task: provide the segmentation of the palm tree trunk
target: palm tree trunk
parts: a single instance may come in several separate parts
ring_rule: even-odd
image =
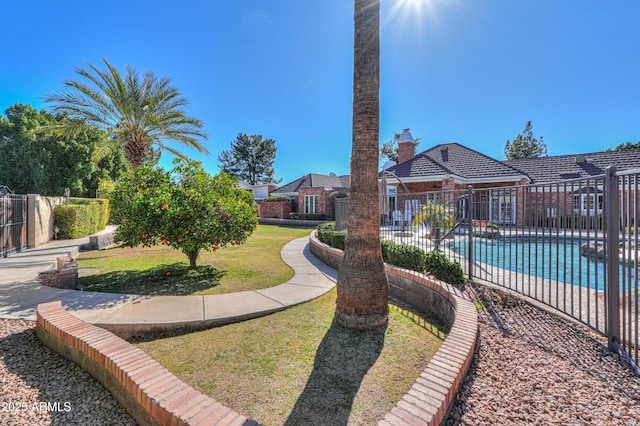
[[[385,326],[388,320],[388,302],[389,288],[380,246],[378,168],[379,144],[379,0],[355,0],[353,126],[351,168],[351,191],[348,216],[347,235],[343,261],[340,268],[337,283],[338,292],[335,319],[341,325],[352,328],[369,329]]]
[[[138,140],[133,139],[129,139],[123,144],[123,148],[125,156],[132,170],[141,165],[147,159],[148,155],[148,147],[145,143]]]

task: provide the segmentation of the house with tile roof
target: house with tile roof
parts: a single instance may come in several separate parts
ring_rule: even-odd
[[[289,197],[291,204],[291,213],[301,213],[329,219],[333,218],[334,214],[330,200],[330,194],[334,192],[348,192],[350,185],[350,179],[349,175],[345,175],[341,176],[310,173],[284,185],[271,192],[270,196],[284,196]],[[273,212],[265,210],[261,208],[261,217],[273,217]]]
[[[545,199],[553,205],[554,210],[544,213],[550,216],[575,214],[596,216],[602,214],[603,201],[601,184],[588,179],[605,174],[606,167],[615,166],[618,172],[640,168],[640,149],[557,156],[500,161],[457,143],[440,144],[420,153],[415,153],[415,142],[409,130],[405,128],[398,142],[398,163],[381,172],[381,181],[385,180],[386,214],[415,208],[411,203],[417,203],[415,194],[424,194],[423,200],[436,200],[444,192],[459,191],[457,197],[464,201],[464,191],[471,185],[474,189],[475,217],[503,224],[516,224],[522,226],[526,224],[527,213],[532,213],[526,206],[537,205],[542,194],[546,191]],[[527,191],[517,191],[513,188],[526,186]],[[561,183],[574,182],[565,188]],[[544,184],[547,190],[541,189]]]

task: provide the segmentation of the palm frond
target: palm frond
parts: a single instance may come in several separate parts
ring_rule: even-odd
[[[141,153],[139,148],[136,152],[133,147],[154,146],[180,156],[176,150],[166,146],[167,142],[174,141],[189,147],[195,148],[202,153],[209,153],[200,141],[209,139],[203,129],[203,122],[187,115],[185,108],[189,103],[168,77],[157,77],[151,70],[140,74],[135,68],[128,66],[124,76],[106,59],[102,58],[107,70],[103,70],[90,63],[87,68],[78,67],[75,71],[81,79],[64,81],[65,90],[45,97],[45,101],[52,104],[53,111],[66,114],[73,118],[78,118],[107,133],[110,143],[119,143],[126,151]],[[127,158],[131,164],[139,164],[140,158]]]

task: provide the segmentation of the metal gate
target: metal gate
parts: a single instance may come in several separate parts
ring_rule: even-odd
[[[22,251],[27,248],[27,195],[4,194],[6,195],[0,195],[0,257],[6,257],[11,254]]]

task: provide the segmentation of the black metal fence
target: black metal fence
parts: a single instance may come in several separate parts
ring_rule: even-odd
[[[426,251],[439,250],[460,263],[470,279],[490,282],[532,298],[572,317],[608,337],[610,350],[624,352],[637,367],[640,347],[638,306],[640,291],[638,268],[640,255],[638,213],[640,202],[639,182],[640,170],[622,173],[607,169],[608,174],[586,179],[575,179],[552,184],[468,189],[459,191],[412,193],[404,191],[385,192],[381,199],[381,238],[420,247]],[[341,214],[336,209],[336,222],[346,222],[347,200],[341,200]]]
[[[0,195],[0,257],[6,257],[11,254],[27,248],[27,195],[4,194],[6,195]]]

